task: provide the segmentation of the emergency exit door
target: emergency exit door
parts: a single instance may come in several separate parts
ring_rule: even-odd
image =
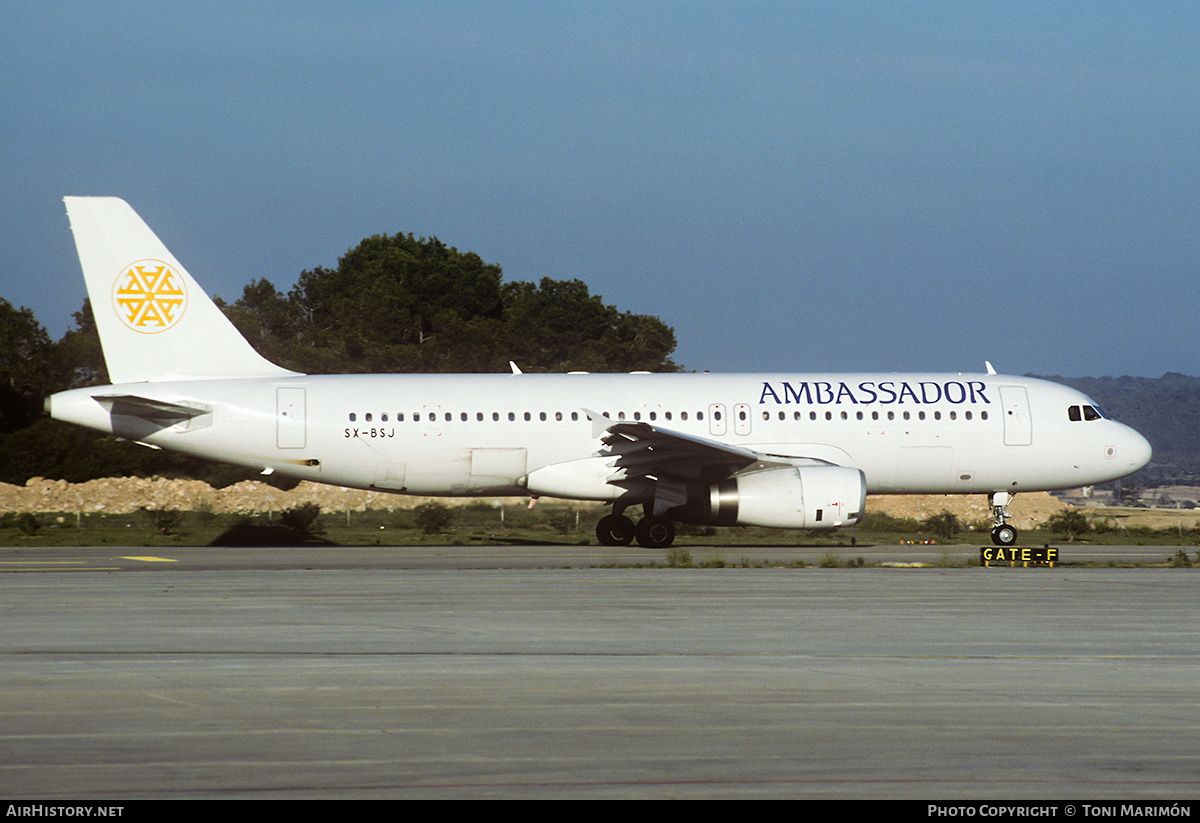
[[[306,446],[305,398],[306,390],[302,387],[277,387],[277,447],[282,448],[302,448]]]

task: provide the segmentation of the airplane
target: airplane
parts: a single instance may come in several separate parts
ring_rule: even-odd
[[[990,499],[993,543],[1009,547],[1019,539],[1008,508],[1014,494],[1099,484],[1128,475],[1149,463],[1152,447],[1138,432],[1108,417],[1088,396],[1052,381],[998,374],[988,363],[986,373],[832,374],[524,374],[458,375],[307,375],[284,369],[259,355],[126,201],[110,197],[65,197],[65,203],[113,385],[64,391],[45,400],[50,416],[155,447],[338,486],[424,496],[522,496],[601,501],[613,507],[596,528],[602,545],[671,546],[677,522],[816,530],[852,526],[862,520],[867,494],[984,494]],[[625,513],[638,505],[644,514],[636,523]]]

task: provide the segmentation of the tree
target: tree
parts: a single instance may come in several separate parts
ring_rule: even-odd
[[[594,296],[580,280],[501,283],[501,268],[433,239],[398,234],[369,236],[339,260],[338,268],[305,270],[285,298],[267,279],[247,285],[239,301],[223,309],[243,334],[265,357],[283,366],[307,373],[506,372],[509,359],[528,371],[678,371],[670,356],[675,346],[674,331],[655,317],[621,312]]]
[[[68,330],[54,346],[60,372],[64,376],[65,384],[60,388],[76,388],[111,383],[108,373],[89,297],[85,299],[80,311],[74,313],[75,327]]]
[[[289,367],[288,362],[293,356],[295,347],[301,344],[296,328],[295,309],[284,296],[265,277],[244,286],[242,297],[230,307],[217,297],[215,301],[239,331],[259,354],[272,362]]]
[[[11,432],[29,424],[40,416],[43,396],[53,392],[56,373],[54,351],[48,335],[29,308],[16,309],[6,300],[0,297],[0,432]]]
[[[504,289],[505,305],[504,343],[511,359],[517,360],[523,369],[554,372],[569,371],[620,372],[637,371],[675,371],[679,368],[668,358],[675,346],[674,331],[656,318],[619,312],[615,307],[604,304],[600,296],[591,294],[582,280],[557,281],[545,278],[537,285],[521,282],[506,285]]]
[[[462,253],[436,239],[415,238],[411,235],[370,236],[342,257],[336,270],[321,268],[303,272],[289,295],[300,337],[309,345],[309,370],[363,373],[482,371],[490,370],[489,348],[474,331],[500,321],[500,266],[486,264],[474,253]]]

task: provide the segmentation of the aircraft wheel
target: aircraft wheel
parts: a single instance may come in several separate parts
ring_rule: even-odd
[[[653,549],[666,548],[672,544],[675,534],[675,527],[672,521],[666,518],[657,516],[648,516],[639,521],[636,531],[637,543],[644,548]]]
[[[993,542],[999,546],[1011,546],[1016,543],[1018,534],[1016,529],[1008,525],[1003,525],[993,529],[991,534]]]
[[[613,546],[626,546],[632,543],[636,532],[633,522],[623,515],[612,514],[604,517],[598,522],[596,529],[597,537],[602,545]]]

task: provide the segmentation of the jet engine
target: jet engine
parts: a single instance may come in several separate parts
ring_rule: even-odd
[[[684,521],[721,525],[749,525],[780,528],[807,529],[833,528],[857,523],[864,512],[866,493],[865,476],[861,470],[833,465],[820,465],[767,469],[739,475],[697,488],[689,489],[688,504],[668,510],[667,516]]]

